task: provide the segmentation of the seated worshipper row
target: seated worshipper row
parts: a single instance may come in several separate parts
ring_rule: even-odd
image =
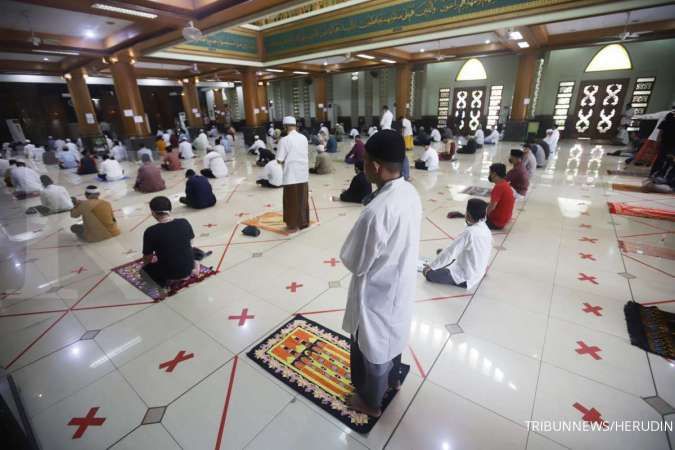
[[[560,132],[555,125],[554,128],[546,130],[546,135],[543,140],[547,143],[548,147],[549,147],[550,153],[555,153],[557,149],[557,145],[560,137]]]
[[[256,183],[263,187],[272,188],[278,188],[282,187],[283,179],[283,171],[281,166],[276,159],[272,159],[264,166],[263,173],[261,177],[257,179]]]
[[[25,162],[20,161],[10,160],[9,162],[10,166],[8,170],[10,179],[10,183],[8,186],[15,188],[14,197],[20,200],[39,195],[43,188],[42,184],[40,180],[40,175],[34,170],[26,166]]]
[[[194,140],[192,144],[197,152],[201,154],[205,154],[209,143],[208,138],[206,134],[202,128],[197,136]]]
[[[499,131],[498,131],[496,127],[491,130],[487,130],[489,131],[488,135],[484,138],[484,144],[489,145],[494,145],[498,144],[500,137]]]
[[[204,169],[202,169],[200,173],[204,176],[208,178],[222,178],[227,176],[229,172],[227,167],[222,156],[215,149],[211,149],[205,156],[203,161]]]
[[[439,160],[444,161],[456,161],[455,152],[456,154],[456,146],[455,141],[451,138],[447,137],[443,137],[442,142],[442,146],[440,151],[438,151]]]
[[[326,127],[322,127],[326,130],[319,133],[319,145],[323,145],[325,149],[326,153],[337,153],[337,142],[334,136],[328,134]]]
[[[182,217],[174,219],[171,215],[172,205],[168,197],[160,196],[152,199],[149,204],[152,215],[158,223],[147,228],[143,236],[143,264],[142,275],[148,280],[153,282],[158,286],[161,300],[167,296],[167,288],[170,282],[184,279],[199,273],[199,264],[195,257],[195,250],[192,246],[192,240],[195,236],[193,229],[188,221]]]
[[[138,171],[136,181],[134,185],[134,190],[143,193],[151,193],[160,191],[165,189],[166,185],[161,174],[161,169],[153,164],[147,154],[142,155],[142,164]]]
[[[152,161],[154,161],[154,158],[152,150],[151,150],[144,145],[142,145],[142,146],[137,152],[137,159],[138,161],[142,161],[142,159],[143,155],[147,155],[150,159]]]
[[[57,158],[59,162],[59,167],[62,169],[73,169],[79,167],[79,162],[81,158],[80,153],[75,145],[70,142],[63,147],[61,151],[57,151]]]
[[[190,159],[194,158],[193,144],[188,141],[186,137],[181,137],[180,142],[178,149],[179,159]]]
[[[265,149],[267,148],[265,142],[257,135],[254,136],[254,141],[250,147],[249,146],[248,152],[249,154],[258,155],[259,155],[259,151],[264,148]]]
[[[87,242],[97,242],[105,240],[120,234],[120,232],[110,203],[104,200],[100,199],[100,192],[97,186],[93,185],[88,185],[85,191],[85,200],[73,199],[74,208],[70,212],[71,218],[78,218],[82,217],[83,224],[75,224],[71,226],[71,231],[80,239]]]
[[[276,159],[276,154],[272,151],[265,147],[266,148],[258,148],[258,158],[256,161],[256,165],[260,167],[264,167],[271,161]]]
[[[357,134],[354,138],[354,143],[350,151],[346,156],[344,161],[348,164],[354,164],[361,161],[362,163],[365,151],[365,147],[361,136]]]
[[[177,152],[174,149],[173,145],[169,145],[166,150],[166,154],[162,162],[161,167],[168,171],[177,171],[183,169],[180,159]]]
[[[26,140],[24,146],[24,155],[27,159],[31,160],[38,161],[42,160],[45,150],[43,146],[36,146],[32,144],[30,140]]]
[[[117,161],[128,161],[129,159],[128,153],[126,147],[117,140],[113,141],[113,146],[110,153],[113,158]]]
[[[102,157],[103,160],[100,165],[99,170],[98,178],[102,181],[117,181],[121,180],[125,178],[124,170],[118,161],[106,155]]]
[[[80,161],[77,173],[79,175],[93,174],[97,174],[98,171],[95,154],[91,153],[92,152],[85,151],[83,156]]]
[[[533,140],[529,140],[528,142],[524,143],[522,147],[528,159],[526,162],[526,167],[529,173],[533,163],[535,168],[544,168],[546,165],[546,159],[545,152],[542,146],[538,144]],[[530,176],[534,175],[533,171]]]
[[[525,156],[523,151],[519,149],[511,149],[510,154],[509,161],[512,165],[512,169],[508,171],[505,178],[510,184],[515,193],[517,198],[526,197],[529,185],[530,176],[523,160]]]
[[[206,177],[196,174],[193,169],[188,169],[185,174],[186,178],[185,197],[180,197],[179,202],[189,207],[196,209],[203,209],[213,206],[216,202],[216,198],[213,193],[211,185]]]
[[[480,281],[486,272],[492,249],[492,235],[485,221],[488,203],[480,199],[471,198],[467,203],[465,218],[467,228],[453,240],[450,246],[444,250],[439,252],[436,258],[429,264],[424,266],[423,274],[428,281],[462,287],[468,289],[473,289]]]
[[[230,145],[228,140],[221,137],[217,137],[214,142],[214,150],[220,154],[223,157],[224,161],[229,161],[233,160],[233,155],[234,149]]]
[[[317,154],[315,160],[315,165],[313,168],[309,168],[309,173],[320,175],[329,174],[335,171],[332,161],[330,157],[325,150],[325,146],[321,144],[316,146]]]
[[[365,198],[372,193],[372,183],[368,180],[364,170],[364,161],[358,161],[354,164],[355,174],[350,183],[349,188],[341,193],[338,200],[345,202],[358,203],[362,203]]]
[[[438,170],[439,166],[439,157],[438,153],[436,149],[431,142],[426,142],[424,151],[422,155],[419,159],[415,161],[415,168],[421,170],[434,171]]]

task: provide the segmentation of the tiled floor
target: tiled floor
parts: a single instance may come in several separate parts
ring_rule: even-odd
[[[213,182],[219,204],[202,212],[175,206],[175,215],[189,219],[195,229],[196,245],[214,252],[207,262],[222,272],[157,305],[110,270],[140,256],[142,231],[153,222],[146,204],[152,196],[132,191],[133,180],[101,184],[105,198],[112,201],[123,234],[98,244],[81,244],[67,231],[73,220],[66,214],[44,217],[23,214],[36,200],[14,201],[6,190],[0,194],[2,257],[0,264],[0,363],[14,375],[38,439],[44,449],[239,449],[391,448],[396,449],[673,449],[673,432],[584,432],[528,430],[526,420],[581,420],[585,411],[597,411],[605,421],[674,419],[675,363],[630,346],[621,307],[630,298],[675,312],[674,260],[619,250],[617,239],[675,249],[675,223],[609,215],[606,201],[623,201],[638,205],[675,208],[675,197],[612,191],[607,182],[639,182],[603,175],[620,162],[588,143],[563,141],[559,152],[537,176],[528,199],[518,203],[515,222],[505,231],[494,233],[493,257],[488,274],[474,291],[431,285],[419,277],[410,344],[402,357],[413,368],[403,388],[370,434],[359,436],[248,361],[244,352],[297,312],[340,332],[349,274],[339,261],[339,248],[362,207],[331,201],[351,180],[352,168],[337,161],[337,174],[310,177],[312,228],[291,237],[265,232],[256,240],[241,235],[239,221],[281,207],[281,191],[258,188],[254,182],[260,170],[240,147],[228,178]],[[464,221],[445,218],[449,210],[463,209],[468,197],[460,192],[466,185],[486,186],[489,162],[506,160],[511,143],[503,143],[473,155],[460,155],[456,162],[442,162],[439,173],[412,172],[424,206],[421,252],[428,257],[462,230]],[[49,168],[49,175],[77,196],[93,179]],[[170,198],[176,200],[183,188],[183,173],[165,173]],[[659,412],[643,399],[657,396],[672,406]],[[337,159],[344,155],[348,144],[342,142]],[[126,163],[127,170],[134,175],[135,165]]]

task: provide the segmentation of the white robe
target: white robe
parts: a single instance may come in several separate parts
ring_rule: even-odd
[[[194,158],[194,153],[192,148],[192,144],[186,141],[182,141],[179,145],[179,154],[182,159],[190,159]]]
[[[387,129],[391,129],[391,127],[393,119],[393,114],[391,111],[387,110],[382,115],[380,123],[380,128],[383,130]]]
[[[198,136],[193,142],[196,151],[201,152],[206,152],[207,147],[209,144],[208,138],[207,138],[206,134],[202,132]]]
[[[51,184],[44,189],[40,194],[41,204],[47,208],[52,212],[57,212],[71,210],[74,206],[72,202],[71,197],[66,189],[62,186]]]
[[[33,169],[26,167],[15,167],[10,171],[13,185],[16,189],[16,192],[20,192],[28,194],[42,191],[43,187],[40,179],[40,175]]]
[[[633,119],[642,120],[644,119],[649,120],[658,120],[652,132],[648,138],[649,141],[657,142],[659,134],[659,126],[665,118],[672,110],[659,111],[660,112],[637,115],[633,116]]]
[[[289,132],[286,136],[280,139],[276,156],[277,161],[283,162],[283,185],[290,185],[304,183],[308,182],[309,178],[308,142],[305,136],[294,130]]]
[[[375,197],[363,210],[349,234],[341,250],[340,257],[346,268],[352,273],[343,325],[344,330],[354,336],[358,333],[358,343],[360,349],[370,363],[383,364],[389,362],[406,348],[409,336],[414,303],[422,212],[420,198],[413,185],[401,178],[386,183],[377,193]]]
[[[146,147],[143,147],[137,151],[137,159],[142,162],[142,155],[146,154],[150,157],[150,161],[154,161],[152,150],[151,150]]]
[[[221,155],[217,151],[211,150],[204,158],[203,164],[205,169],[210,169],[216,178],[220,178],[224,177],[228,175],[228,169]]]
[[[118,161],[123,161],[128,160],[128,155],[127,151],[125,147],[121,145],[117,145],[112,148],[111,153],[114,159]]]
[[[99,167],[99,172],[106,175],[106,181],[115,181],[120,180],[124,178],[124,172],[120,164],[116,160],[112,159],[102,161]]]

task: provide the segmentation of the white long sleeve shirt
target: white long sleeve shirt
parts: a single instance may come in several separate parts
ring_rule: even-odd
[[[186,141],[184,141],[179,144],[179,155],[184,159],[190,159],[194,158],[194,153],[192,148],[192,144]]]
[[[283,172],[280,164],[275,160],[270,160],[264,167],[262,179],[266,179],[270,184],[278,187],[282,185],[283,181]]]
[[[430,134],[431,139],[435,142],[440,142],[441,140],[441,135],[438,129],[434,128],[433,128]]]
[[[290,185],[308,182],[309,178],[308,142],[306,137],[295,130],[288,132],[288,135],[280,139],[276,156],[277,161],[283,162],[283,185]]]
[[[254,151],[256,155],[260,152],[257,151],[262,148],[266,148],[266,147],[265,143],[260,139],[258,139],[253,142],[253,144],[249,147],[249,151]]]
[[[406,118],[402,118],[402,135],[405,136],[412,136],[413,134],[412,124],[410,120]]]
[[[484,145],[484,139],[485,141],[484,133],[482,129],[477,129],[474,134],[474,138],[477,144],[482,145]]]
[[[137,159],[142,162],[142,158],[143,154],[147,154],[149,156],[150,160],[150,161],[154,161],[153,155],[152,151],[148,148],[147,147],[143,147],[137,151]]]
[[[15,167],[10,172],[13,185],[16,189],[16,192],[20,192],[28,194],[42,191],[43,187],[40,179],[40,175],[33,169],[26,167]]]
[[[203,164],[205,169],[210,169],[216,178],[220,178],[224,177],[228,175],[228,169],[221,155],[217,151],[213,150],[206,154],[204,158]]]
[[[127,151],[125,147],[121,145],[116,145],[112,147],[111,153],[115,160],[119,161],[123,161],[128,160],[128,155]]]
[[[490,135],[489,135],[484,139],[484,143],[487,144],[497,144],[499,140],[499,132],[495,129],[491,131]]]
[[[421,161],[425,163],[428,171],[433,171],[438,170],[439,166],[439,157],[436,149],[431,146],[428,146],[421,157]]]
[[[124,172],[120,164],[116,160],[110,159],[102,161],[99,167],[100,173],[106,175],[106,181],[113,181],[120,180],[124,178]]]
[[[384,364],[403,352],[407,345],[412,317],[416,282],[416,267],[418,258],[422,210],[419,196],[413,185],[399,178],[385,184],[361,213],[345,241],[340,254],[341,261],[352,274],[342,328],[353,336],[358,333],[359,348],[371,363]]]
[[[484,221],[480,221],[468,227],[458,236],[452,242],[450,246],[440,253],[430,265],[433,270],[437,270],[447,266],[454,281],[458,284],[466,281],[467,289],[473,289],[480,281],[486,272],[492,250],[492,234]]]
[[[41,204],[52,212],[57,212],[71,210],[74,206],[71,197],[66,189],[62,186],[52,184],[43,189],[40,195]]]
[[[380,128],[383,130],[387,129],[391,129],[391,127],[393,119],[393,115],[391,111],[387,110],[382,115],[380,123]]]

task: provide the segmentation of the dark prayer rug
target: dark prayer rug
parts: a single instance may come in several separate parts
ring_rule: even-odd
[[[156,301],[162,300],[157,284],[148,281],[142,276],[140,272],[143,266],[143,259],[138,259],[112,269],[112,270],[138,289]],[[212,275],[218,273],[211,268],[200,264],[200,271],[198,276],[191,276],[181,280],[176,280],[169,283],[167,296],[175,295],[178,291],[191,285],[202,281]]]
[[[475,196],[489,197],[492,189],[488,187],[470,186],[466,188],[460,193]]]
[[[630,336],[631,344],[649,352],[671,359],[675,359],[675,314],[669,313],[652,306],[646,307],[631,301],[624,306],[624,310],[628,331]]]
[[[649,174],[649,166],[641,170],[636,168],[635,169],[619,170],[607,170],[608,175],[624,176],[647,177]]]
[[[272,375],[314,403],[352,429],[360,433],[368,433],[379,419],[350,409],[345,401],[354,391],[351,381],[350,360],[350,340],[300,315],[297,315],[246,354],[250,358]],[[382,408],[383,412],[395,396],[397,391],[389,390],[384,398]],[[401,384],[404,381],[411,367],[401,364]]]
[[[655,246],[638,242],[619,240],[619,247],[622,252],[661,258],[675,260],[675,249],[664,247]]]
[[[619,202],[608,202],[608,206],[610,214],[622,215],[662,220],[675,221],[675,210],[640,207]]]

